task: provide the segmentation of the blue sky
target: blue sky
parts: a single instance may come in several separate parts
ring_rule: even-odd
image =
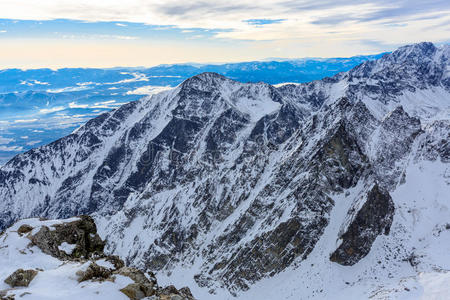
[[[0,68],[13,67],[27,68],[44,67],[76,67],[149,66],[165,63],[196,62],[228,62],[263,59],[267,57],[283,57],[287,58],[351,56],[392,50],[400,45],[423,41],[431,41],[439,44],[448,42],[450,30],[450,1],[436,0],[421,1],[415,0],[388,1],[384,0],[324,0],[308,1],[304,0],[212,1],[96,0],[59,0],[57,4],[51,0],[0,0]]]

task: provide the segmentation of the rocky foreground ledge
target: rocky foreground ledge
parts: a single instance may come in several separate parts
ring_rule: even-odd
[[[145,273],[135,268],[126,266],[118,256],[106,256],[103,251],[105,243],[98,235],[95,223],[90,216],[82,216],[64,220],[27,219],[18,222],[0,235],[0,300],[27,299],[63,299],[67,300],[76,299],[86,300],[91,299],[125,300],[129,299],[174,300],[194,300],[188,287],[177,289],[173,286],[159,287],[153,273]]]

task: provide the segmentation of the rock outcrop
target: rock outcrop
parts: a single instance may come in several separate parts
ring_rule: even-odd
[[[146,274],[137,268],[129,267],[118,256],[106,255],[103,251],[104,243],[97,233],[96,224],[90,216],[81,216],[65,220],[41,220],[33,219],[20,221],[22,223],[7,230],[0,236],[0,255],[10,256],[19,255],[21,261],[13,261],[7,257],[5,258],[7,262],[5,268],[9,268],[8,263],[18,265],[22,264],[27,266],[35,264],[35,268],[26,270],[19,268],[3,280],[11,288],[0,291],[0,299],[15,300],[18,296],[33,295],[37,292],[32,288],[37,287],[38,292],[51,293],[46,296],[53,299],[53,293],[61,292],[70,296],[70,291],[56,291],[52,286],[59,286],[52,282],[46,282],[47,273],[56,272],[57,280],[66,280],[70,281],[76,278],[77,283],[76,288],[82,289],[78,294],[83,295],[82,288],[96,283],[100,285],[108,283],[116,286],[118,292],[133,300],[138,300],[150,297],[155,300],[171,300],[175,299],[184,300],[195,300],[190,291],[187,287],[178,290],[173,286],[163,287],[159,286],[153,273]],[[115,299],[104,296],[98,290],[97,295],[88,299]],[[64,269],[67,265],[70,270],[76,270],[75,274],[71,272],[66,274]],[[43,274],[42,278],[33,281],[39,273]],[[11,248],[19,253],[16,254],[8,250]],[[54,266],[47,269],[49,263]],[[0,277],[3,273],[0,269]],[[80,299],[80,295],[75,299]]]
[[[4,280],[4,282],[11,286],[12,288],[19,287],[27,287],[34,278],[38,273],[38,271],[34,270],[27,270],[19,269],[16,271]]]
[[[394,204],[388,192],[380,190],[379,186],[376,183],[373,188],[368,192],[366,201],[360,209],[356,211],[356,214],[345,232],[340,238],[342,241],[341,245],[330,256],[331,261],[344,265],[352,265],[356,263],[368,254],[375,239],[381,234],[388,235],[393,220],[394,212]]]
[[[61,259],[75,259],[82,258],[86,259],[96,255],[102,255],[105,243],[101,239],[97,233],[96,225],[91,216],[81,216],[72,221],[53,225],[51,228],[45,225],[40,227],[39,231],[28,236],[33,244],[40,248],[45,253]],[[19,228],[19,232],[22,227],[28,225],[23,225]]]

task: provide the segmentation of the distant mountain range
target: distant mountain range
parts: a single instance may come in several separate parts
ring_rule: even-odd
[[[0,71],[0,164],[4,163],[16,154],[50,142],[70,133],[91,118],[130,101],[137,100],[143,96],[174,87],[190,77],[203,72],[215,72],[235,80],[245,82],[263,82],[273,84],[289,82],[298,83],[321,79],[349,69],[365,61],[380,58],[383,54],[378,55],[360,56],[348,58],[331,58],[323,59],[317,58],[290,60],[264,61],[223,64],[188,64],[162,65],[150,68],[128,68],[94,69],[70,68],[56,70],[46,69],[34,69],[30,70],[10,69]]]

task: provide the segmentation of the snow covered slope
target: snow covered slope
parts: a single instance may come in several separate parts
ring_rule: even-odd
[[[92,120],[73,134],[46,146],[32,150],[16,157],[0,169],[0,226],[5,227],[20,218],[31,216],[66,217],[89,213],[97,220],[101,236],[107,238],[107,250],[126,258],[128,263],[143,269],[158,270],[158,275],[168,283],[188,282],[200,299],[209,299],[215,292],[218,299],[236,296],[246,299],[267,294],[269,299],[327,297],[337,293],[362,297],[385,294],[400,289],[405,280],[420,294],[433,276],[447,278],[448,262],[437,245],[444,247],[450,215],[448,209],[450,148],[448,143],[450,131],[450,47],[423,43],[403,47],[375,61],[366,62],[348,72],[309,83],[274,87],[265,83],[243,84],[213,73],[204,73],[190,78],[174,89],[126,105]]]
[[[37,300],[64,299],[105,299],[112,300],[141,299],[149,295],[155,300],[177,299],[182,300],[194,300],[188,288],[178,290],[174,287],[162,288],[157,286],[157,282],[153,275],[144,273],[137,269],[126,267],[121,259],[116,256],[104,256],[103,251],[104,242],[97,235],[94,223],[90,217],[83,216],[62,220],[50,220],[28,219],[19,221],[0,235],[0,299],[11,300],[20,298]]]

